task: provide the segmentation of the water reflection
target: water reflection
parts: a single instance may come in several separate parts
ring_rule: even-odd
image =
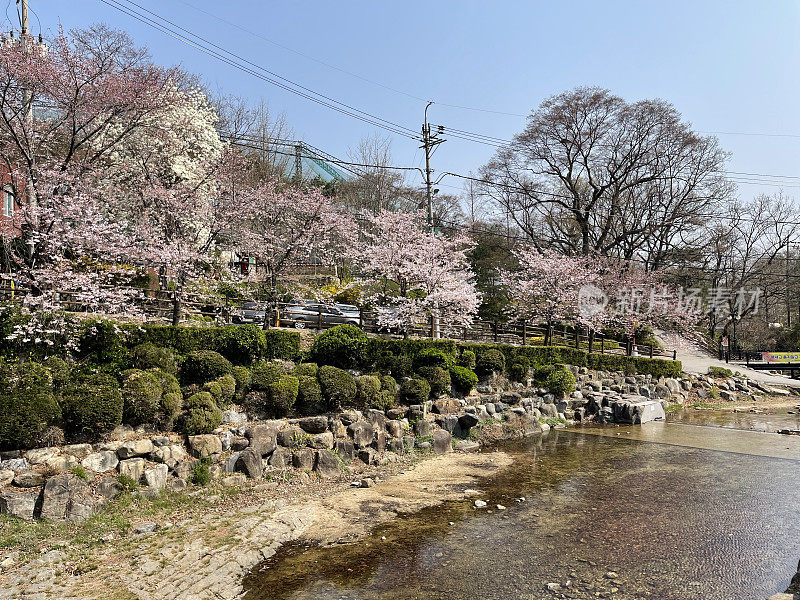
[[[476,511],[469,501],[453,503],[404,518],[378,530],[367,540],[352,545],[321,549],[286,548],[245,580],[249,600],[272,598],[371,599],[554,598],[545,585],[553,582],[564,586],[557,592],[568,598],[592,598],[684,600],[720,600],[764,598],[789,586],[800,550],[796,526],[800,509],[800,462],[566,432],[557,432],[520,450],[519,461],[482,487],[490,507],[503,503],[507,510]]]

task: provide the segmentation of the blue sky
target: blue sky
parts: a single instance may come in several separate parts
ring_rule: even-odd
[[[140,4],[264,67],[343,102],[418,131],[426,102],[408,95],[437,101],[429,113],[432,122],[506,139],[523,127],[524,117],[453,108],[444,103],[526,115],[546,97],[579,85],[600,85],[629,100],[657,97],[670,101],[698,131],[784,134],[780,137],[757,135],[719,135],[722,146],[733,154],[727,168],[733,171],[793,176],[782,189],[791,196],[800,196],[800,34],[800,3],[787,0],[763,2],[530,1],[281,1],[135,0]],[[128,30],[137,43],[148,46],[158,63],[179,65],[201,76],[212,88],[254,99],[265,98],[273,111],[283,112],[299,137],[339,157],[376,129],[264,83],[168,37],[95,0],[30,0],[34,30],[55,30],[60,23],[67,29],[99,21]],[[473,172],[489,159],[494,148],[451,138],[437,150],[433,167],[438,171]],[[419,167],[422,157],[414,141],[393,136],[394,164]],[[741,184],[738,193],[744,198],[780,190],[779,186]],[[403,92],[392,91],[316,62],[321,61]],[[218,16],[258,35],[251,34],[206,14]],[[14,19],[14,0],[9,0],[8,14]],[[447,179],[443,183],[460,187],[459,180]],[[297,51],[291,52],[257,35]]]

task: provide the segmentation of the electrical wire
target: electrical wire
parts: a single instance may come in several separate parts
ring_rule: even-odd
[[[414,130],[359,109],[294,82],[240,56],[184,28],[129,0],[98,0],[101,2],[181,42],[222,62],[287,91],[343,114],[381,128],[398,135],[416,140],[418,136]],[[152,18],[121,2],[126,2],[155,17]]]

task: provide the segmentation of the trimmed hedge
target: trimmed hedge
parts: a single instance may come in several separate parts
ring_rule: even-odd
[[[571,394],[575,389],[576,379],[572,372],[563,367],[559,369],[554,369],[547,377],[544,382],[545,387],[552,393],[556,395],[561,395],[565,396]]]
[[[57,423],[61,415],[60,409],[52,390],[52,375],[43,365],[35,363],[24,363],[12,366],[5,365],[0,372],[0,436],[0,450],[33,448],[39,441],[40,437],[50,425]]]
[[[216,351],[210,350],[202,350],[189,353],[181,366],[181,378],[184,383],[191,384],[193,383],[200,384],[213,380],[228,374],[232,374],[233,367],[230,361]]]
[[[294,373],[296,377],[305,376],[316,377],[318,370],[318,364],[311,362],[306,363],[300,363],[295,366]]]
[[[281,363],[275,362],[259,362],[253,366],[251,372],[250,389],[254,391],[259,391],[263,392],[268,390],[270,385],[278,380],[283,376],[289,374],[287,366]]]
[[[476,357],[475,353],[471,350],[463,350],[457,360],[457,364],[462,367],[466,367],[467,369],[474,370],[476,365]]]
[[[320,384],[316,376],[298,375],[298,393],[295,405],[296,412],[302,416],[312,416],[317,415],[326,411],[327,407],[324,401]]]
[[[509,378],[513,381],[520,382],[524,382],[531,367],[531,361],[526,357],[520,356],[516,356],[512,361],[508,368]]]
[[[425,367],[440,367],[445,369],[454,364],[456,358],[451,354],[446,352],[440,348],[424,348],[417,353],[414,357],[414,364],[416,368]]]
[[[405,380],[401,385],[399,393],[400,400],[404,403],[409,405],[418,404],[424,404],[428,399],[430,395],[430,385],[425,379],[419,378]]]
[[[351,368],[365,365],[366,354],[368,343],[368,338],[362,329],[353,325],[344,324],[335,326],[327,330],[316,338],[309,352],[310,358],[318,363],[343,368]]]
[[[357,393],[357,389],[355,380],[350,374],[343,370],[332,366],[324,366],[319,369],[318,376],[324,397],[328,404],[332,408],[352,405]]]
[[[242,366],[235,366],[232,370],[232,375],[234,378],[236,386],[235,393],[235,398],[238,400],[242,400],[250,389],[252,376],[249,368]]]
[[[161,402],[162,390],[158,380],[153,373],[134,369],[129,371],[122,386],[122,395],[124,403],[124,419],[126,423],[132,425],[153,424],[156,420],[156,416]]]
[[[452,340],[422,339],[393,339],[369,338],[367,342],[366,355],[362,367],[368,367],[374,365],[380,356],[386,353],[390,353],[398,357],[403,355],[414,356],[427,349],[438,349],[455,358],[457,351],[457,347],[456,342]]]
[[[478,384],[478,377],[473,371],[463,366],[454,365],[449,369],[452,387],[458,392],[464,395],[469,394],[474,387]]]
[[[123,400],[118,381],[110,375],[101,373],[77,375],[63,390],[61,396],[61,407],[65,433],[72,438],[81,437],[94,438],[110,431],[122,423],[123,411]]]
[[[355,402],[356,407],[360,409],[373,408],[378,398],[379,393],[381,390],[381,380],[378,376],[372,375],[363,375],[355,378],[357,392]]]
[[[157,346],[151,342],[147,342],[131,348],[129,363],[132,367],[144,370],[152,368],[158,368],[165,372],[175,375],[178,371],[177,363],[174,351],[169,348]]]
[[[418,374],[426,380],[430,387],[430,395],[437,397],[449,391],[451,386],[450,372],[439,366],[425,366],[418,369]]]
[[[267,396],[267,401],[264,408],[269,416],[276,418],[280,418],[288,416],[293,410],[298,395],[299,383],[298,378],[290,375],[283,375],[276,381],[270,384]]]
[[[504,372],[506,363],[505,356],[500,350],[493,348],[488,348],[477,354],[476,365],[476,372],[483,375],[489,375],[493,373],[500,373]]]
[[[222,418],[222,412],[217,406],[209,392],[199,392],[186,399],[184,405],[185,411],[183,427],[184,431],[187,435],[193,435],[208,434],[221,424]]]

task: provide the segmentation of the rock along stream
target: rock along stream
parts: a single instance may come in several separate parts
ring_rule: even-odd
[[[517,456],[514,464],[483,486],[479,494],[395,521],[355,544],[324,548],[285,547],[246,579],[247,600],[286,599],[502,599],[593,598],[677,600],[759,600],[784,590],[795,573],[800,552],[800,437],[672,423],[654,423],[639,427],[609,427],[553,432],[510,449]],[[474,499],[486,500],[487,508],[475,509]]]

